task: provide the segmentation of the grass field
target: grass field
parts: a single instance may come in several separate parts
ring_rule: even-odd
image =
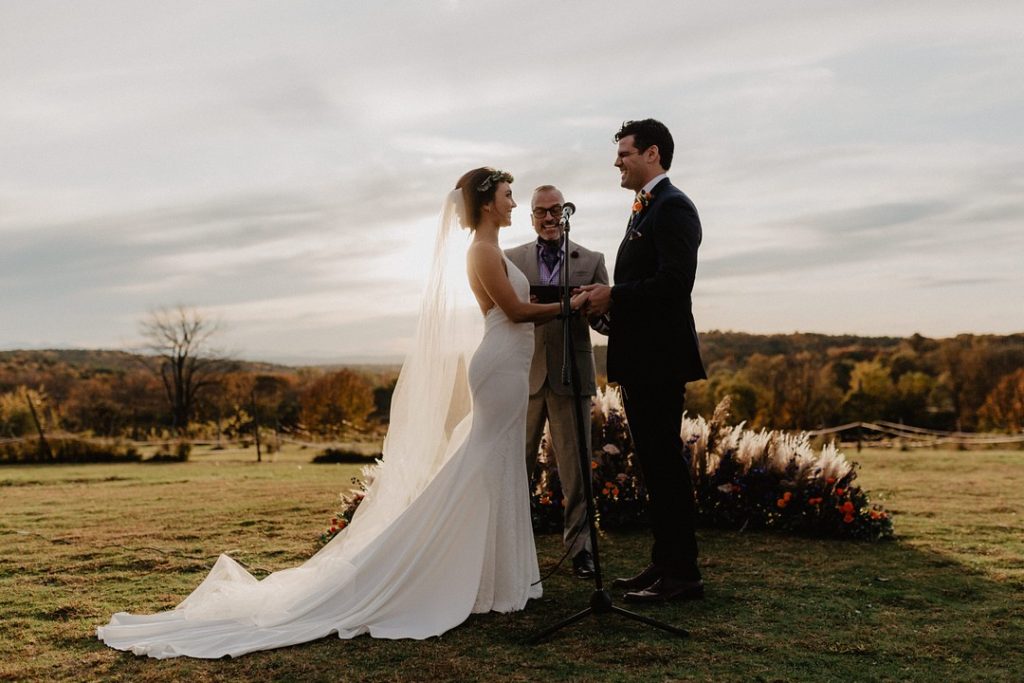
[[[197,448],[189,463],[0,467],[0,680],[245,681],[593,680],[1024,681],[1024,451],[865,451],[854,458],[862,463],[860,483],[895,514],[897,542],[874,544],[804,539],[765,533],[702,530],[699,535],[708,594],[703,602],[641,608],[639,612],[689,628],[693,636],[685,641],[636,623],[611,618],[586,620],[539,647],[522,644],[531,633],[585,606],[592,585],[573,579],[564,569],[545,583],[545,597],[515,615],[478,615],[441,637],[427,641],[321,640],[301,646],[215,661],[145,659],[108,649],[96,640],[93,631],[115,611],[150,612],[172,607],[197,585],[221,551],[226,551],[259,574],[299,563],[313,551],[313,540],[328,521],[357,466],[309,464],[313,451],[288,449],[257,465],[253,449],[215,452]],[[609,534],[602,546],[607,577],[631,573],[644,564],[649,538],[641,534]],[[543,571],[560,557],[560,542],[552,535],[537,538]]]

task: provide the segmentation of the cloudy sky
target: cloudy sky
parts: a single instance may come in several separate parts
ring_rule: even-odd
[[[222,320],[222,343],[245,357],[287,361],[400,357],[407,341],[440,200],[464,170],[486,163],[513,171],[519,201],[527,207],[532,186],[554,182],[578,205],[574,238],[613,259],[632,202],[613,167],[613,135],[621,120],[653,116],[671,127],[678,147],[670,178],[695,200],[705,232],[694,296],[697,329],[947,336],[962,332],[1024,332],[1024,4],[1019,2],[839,1],[690,3],[417,1],[367,2],[0,2],[0,348],[131,348],[139,343],[138,322],[153,308],[185,303]],[[508,247],[532,238],[527,208],[519,208],[502,241]]]

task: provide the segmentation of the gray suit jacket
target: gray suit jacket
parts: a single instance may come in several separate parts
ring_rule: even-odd
[[[535,346],[530,375],[530,393],[535,393],[540,390],[546,378],[553,392],[564,395],[572,395],[572,387],[561,383],[561,371],[563,359],[563,322],[557,319],[537,326],[535,330]],[[591,251],[571,241],[569,245],[569,282],[572,287],[595,283],[608,284],[608,274],[602,253]],[[583,395],[593,395],[596,390],[595,368],[588,324],[584,317],[573,318],[571,326],[579,371]],[[537,241],[533,241],[506,250],[505,254],[527,277],[531,285],[541,284],[537,256]]]

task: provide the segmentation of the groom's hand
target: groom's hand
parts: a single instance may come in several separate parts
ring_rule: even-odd
[[[598,316],[606,314],[610,310],[612,302],[611,297],[611,287],[603,284],[591,284],[580,287],[580,291],[590,293],[587,310],[587,314],[591,316]]]

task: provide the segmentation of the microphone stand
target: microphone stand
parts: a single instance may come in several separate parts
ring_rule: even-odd
[[[541,643],[558,631],[581,620],[590,615],[598,616],[611,613],[644,623],[682,637],[690,636],[688,631],[630,611],[614,605],[610,594],[604,587],[600,559],[591,467],[591,459],[585,434],[581,380],[576,359],[572,331],[572,318],[579,314],[571,311],[571,287],[569,283],[569,258],[568,247],[571,228],[569,218],[576,207],[569,205],[563,214],[563,228],[560,281],[562,309],[565,313],[562,317],[564,345],[561,377],[563,384],[572,386],[580,472],[586,504],[587,515],[594,567],[595,588],[590,597],[589,606],[567,618],[538,632],[527,641],[531,645]]]

